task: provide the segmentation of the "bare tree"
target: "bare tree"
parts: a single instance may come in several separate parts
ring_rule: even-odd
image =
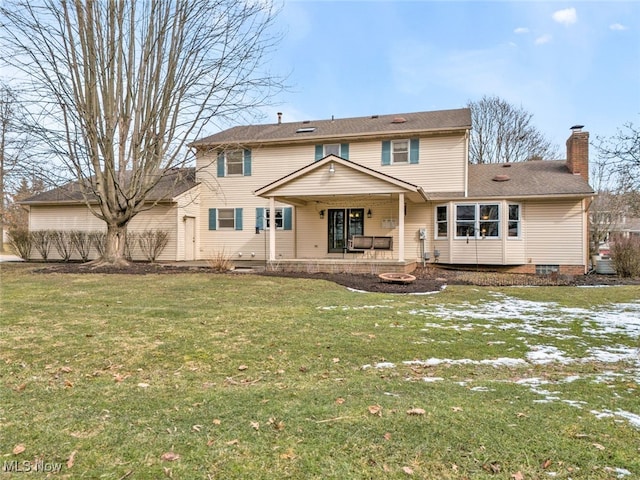
[[[11,203],[10,193],[17,188],[20,177],[24,172],[24,164],[20,162],[23,158],[28,141],[24,133],[24,112],[16,91],[6,84],[0,81],[0,251],[4,251],[4,245],[2,241],[4,237],[4,229],[8,222],[8,210]]]
[[[496,96],[490,97],[484,96],[481,100],[467,103],[472,115],[472,127],[469,149],[469,162],[475,164],[521,162],[533,159],[554,159],[558,154],[558,148],[545,138],[543,134],[532,125],[531,120],[534,115],[514,106]]]
[[[635,190],[636,192],[640,191],[640,130],[632,122],[628,122],[623,127],[618,129],[617,133],[613,136],[608,138],[598,137],[595,146],[601,159],[608,165],[612,175],[617,176],[619,182],[627,183],[627,189]]]
[[[266,57],[279,39],[271,30],[276,11],[270,0],[128,0],[100,1],[43,0],[37,3],[26,0],[5,0],[0,8],[1,57],[32,82],[31,91],[36,94],[41,137],[47,140],[50,151],[78,182],[88,208],[107,224],[107,243],[100,262],[124,265],[127,224],[137,213],[152,206],[146,201],[149,193],[162,178],[193,160],[186,144],[201,134],[204,127],[244,115],[254,107],[263,106],[271,93],[281,87],[280,81],[264,69]]]

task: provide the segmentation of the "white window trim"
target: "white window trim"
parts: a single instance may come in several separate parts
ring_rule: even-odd
[[[218,230],[235,230],[236,224],[236,209],[234,208],[217,208],[216,221],[217,225],[216,226]],[[224,210],[231,210],[232,212],[232,216],[231,220],[233,221],[233,225],[231,227],[225,226],[224,227],[220,225],[221,215],[221,211]],[[225,220],[229,220],[226,217]]]
[[[225,176],[244,176],[244,150],[231,150],[233,151],[225,152],[225,157],[224,159],[225,163]],[[228,157],[229,153],[238,153],[240,157],[240,161],[241,171],[240,173],[229,173],[228,162]]]
[[[449,238],[449,222],[450,216],[449,211],[450,209],[448,204],[442,205],[436,205],[434,213],[434,240],[440,240]],[[443,222],[439,222],[437,214],[439,208],[445,208],[446,214],[446,218]],[[439,236],[439,223],[444,223],[446,226],[446,234],[443,236]]]
[[[284,207],[275,207],[276,221],[276,230],[284,230]],[[264,211],[264,222],[265,230],[270,230],[270,220],[269,216],[270,214],[270,210],[267,206]],[[277,219],[278,221],[277,214],[280,213],[281,226],[277,226]]]
[[[506,233],[507,240],[518,240],[522,239],[522,204],[513,202],[509,202],[507,205]],[[518,206],[518,216],[517,223],[518,227],[517,236],[509,236],[509,224],[512,220],[509,217],[509,210],[512,205]]]
[[[454,232],[454,239],[459,240],[465,240],[468,238],[474,239],[495,240],[502,240],[503,210],[501,203],[483,202],[475,202],[473,203],[458,203],[454,204],[454,214],[452,219]],[[475,234],[467,236],[458,236],[457,233],[458,220],[457,213],[457,208],[460,206],[474,206],[475,208],[473,228]],[[497,229],[498,235],[494,236],[483,236],[478,225],[483,221],[480,217],[480,206],[482,205],[496,206],[498,209],[498,216],[497,220],[484,220],[484,222],[493,222],[497,223]]]
[[[323,152],[324,156],[330,155],[329,154],[327,151],[327,147],[332,146],[337,146],[338,148],[338,153],[334,155],[336,155],[341,158],[342,150],[341,144],[337,143],[333,143],[331,144],[323,144]]]
[[[395,164],[400,165],[406,165],[410,164],[410,160],[411,144],[410,139],[397,139],[391,141],[390,146],[390,163],[391,165]],[[395,147],[394,149],[396,143],[400,143],[405,142],[407,146],[406,153],[406,161],[402,161],[398,162],[395,161]]]

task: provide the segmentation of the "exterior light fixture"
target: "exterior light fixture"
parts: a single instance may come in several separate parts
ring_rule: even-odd
[[[320,218],[320,219],[324,219],[325,210],[320,210],[319,214]]]
[[[329,168],[329,172],[332,176],[335,172],[335,168],[333,163],[331,163]]]
[[[371,209],[368,209],[367,214],[367,218],[372,218],[372,213]]]

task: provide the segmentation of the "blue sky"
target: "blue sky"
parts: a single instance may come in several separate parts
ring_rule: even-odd
[[[626,122],[640,123],[640,2],[592,1],[545,2],[529,1],[375,1],[285,0],[277,25],[285,36],[269,62],[273,72],[289,74],[287,82],[292,88],[277,97],[278,105],[264,109],[267,123],[276,122],[276,112],[283,112],[283,121],[295,121],[360,116],[458,108],[485,95],[495,95],[532,113],[534,125],[563,150],[572,125],[583,124],[592,136],[611,136]]]

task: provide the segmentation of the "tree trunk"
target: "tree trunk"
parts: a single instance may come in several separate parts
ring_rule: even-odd
[[[127,224],[121,226],[114,224],[107,224],[107,233],[105,243],[104,254],[99,258],[91,262],[90,263],[95,267],[105,266],[120,267],[125,267],[129,265],[129,261],[125,258],[125,249],[127,230]]]

